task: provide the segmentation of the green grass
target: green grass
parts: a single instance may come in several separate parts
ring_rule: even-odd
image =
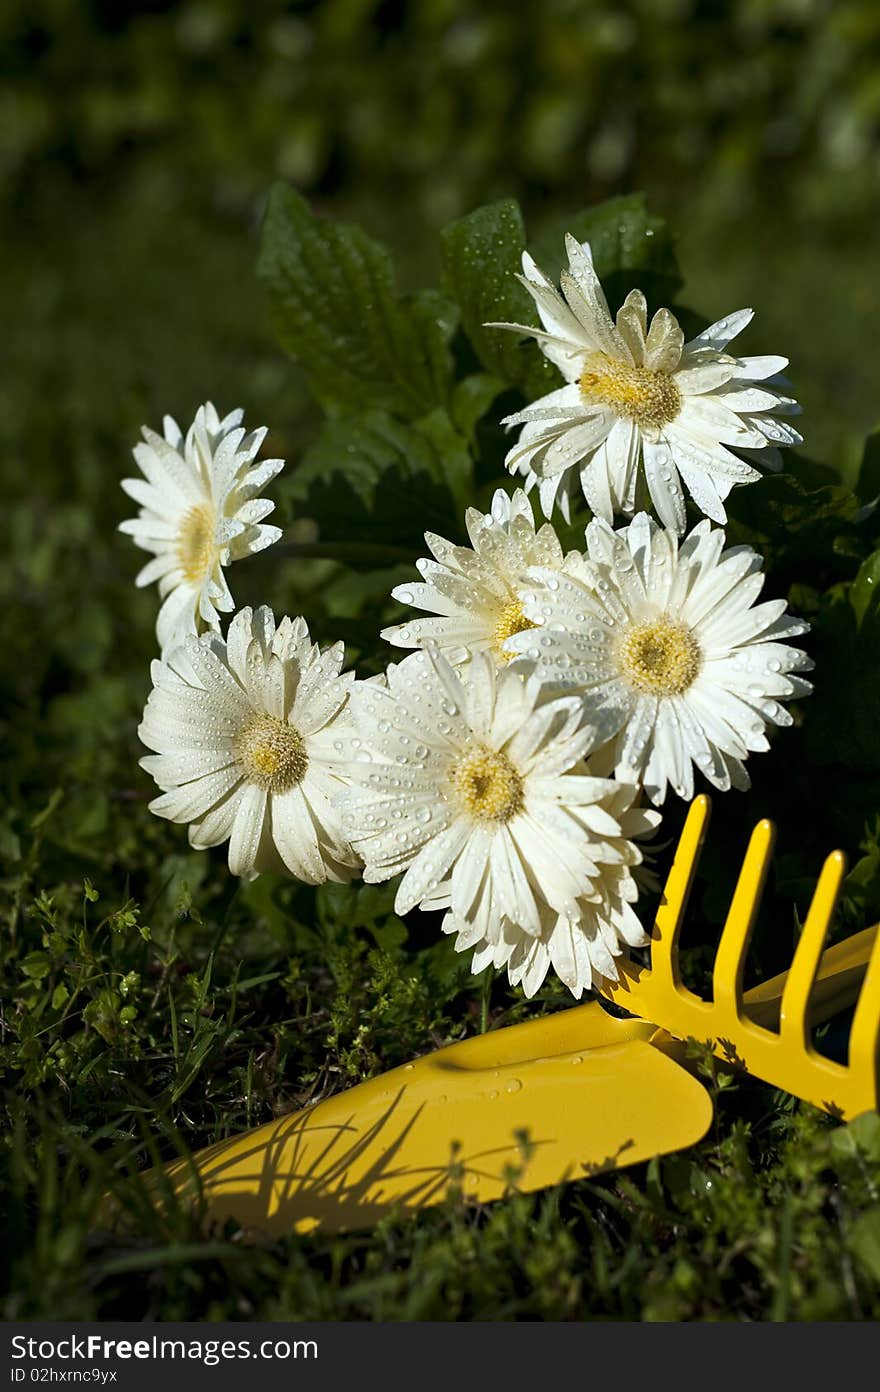
[[[139,426],[169,411],[186,421],[203,398],[273,427],[267,449],[295,462],[315,437],[318,417],[300,376],[275,348],[253,270],[261,191],[287,158],[328,208],[362,216],[400,252],[406,285],[432,283],[436,226],[485,196],[520,193],[537,228],[562,209],[647,177],[652,203],[678,227],[691,304],[706,314],[755,303],[754,351],[790,351],[811,452],[853,484],[865,433],[875,422],[876,210],[850,195],[853,173],[805,136],[775,182],[748,119],[724,115],[733,98],[716,73],[711,121],[692,110],[665,168],[643,159],[581,187],[580,127],[565,116],[578,85],[563,48],[550,44],[551,74],[565,101],[538,103],[525,140],[497,146],[516,94],[506,93],[499,30],[481,58],[470,25],[457,38],[501,95],[473,124],[469,155],[436,182],[431,127],[387,157],[392,197],[383,197],[381,142],[305,124],[292,148],[258,101],[236,144],[237,91],[206,82],[185,111],[113,104],[97,75],[92,98],[50,118],[28,97],[27,149],[6,157],[18,180],[6,206],[0,290],[16,348],[0,379],[0,444],[5,528],[0,560],[2,804],[0,808],[0,1189],[6,1225],[0,1258],[4,1318],[319,1319],[868,1319],[880,1316],[880,1133],[876,1116],[846,1127],[750,1079],[729,1086],[705,1065],[718,1110],[713,1133],[692,1151],[609,1176],[475,1210],[459,1202],[361,1235],[244,1242],[232,1227],[204,1236],[189,1213],[152,1209],[139,1176],[152,1164],[263,1122],[446,1042],[568,1004],[565,991],[549,985],[530,1006],[500,981],[475,981],[427,916],[394,917],[387,890],[308,890],[269,876],[235,889],[217,852],[190,853],[183,830],[151,817],[136,731],[154,652],[154,594],[133,591],[137,557],[115,525],[132,510],[119,488]],[[769,561],[774,594],[791,591],[815,618],[819,688],[800,728],[783,733],[746,799],[721,799],[688,937],[687,973],[703,981],[749,823],[769,810],[780,818],[780,853],[768,911],[756,933],[754,971],[784,968],[823,853],[840,843],[858,860],[837,933],[880,914],[879,783],[876,753],[877,634],[850,641],[833,615],[875,537],[804,504],[792,525],[782,499]],[[236,599],[308,614],[322,640],[341,632],[352,660],[380,661],[361,636],[387,620],[391,572],[365,575],[276,550],[234,572]],[[871,6],[844,6],[829,69],[817,19],[810,68],[832,130],[861,131],[868,97],[846,125],[840,46],[863,44]],[[784,14],[769,37],[754,6],[739,75],[768,60],[776,76],[759,86],[771,107],[791,37]],[[718,155],[710,195],[676,196],[696,132]],[[394,45],[378,93],[359,92],[374,137],[397,108]],[[674,129],[679,89],[664,81],[659,65],[638,120],[648,132],[654,110]],[[334,92],[356,50],[335,36]],[[436,115],[439,147],[448,148],[459,130],[449,110]],[[125,1206],[127,1224],[108,1228],[106,1193]],[[307,530],[279,483],[282,521]],[[132,49],[150,74],[149,44]],[[790,99],[803,118],[805,88]],[[180,136],[192,116],[193,150]],[[744,503],[737,527],[755,523]]]

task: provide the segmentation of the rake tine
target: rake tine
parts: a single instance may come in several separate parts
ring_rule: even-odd
[[[603,981],[596,986],[600,993],[657,1026],[651,1042],[675,1057],[675,1040],[708,1039],[716,1056],[841,1117],[850,1119],[877,1106],[880,1083],[880,924],[821,952],[847,867],[842,852],[834,852],[824,863],[790,970],[754,988],[744,1000],[742,985],[748,943],[759,909],[775,841],[775,828],[768,819],[758,823],[751,836],[715,956],[712,999],[708,1001],[681,982],[678,955],[679,934],[711,808],[707,797],[700,797],[691,804],[655,922],[649,968],[624,955],[620,980]],[[845,1067],[814,1050],[809,1029],[858,998],[850,1035],[849,1063]]]
[[[678,951],[678,943],[683,919],[706,834],[711,810],[711,799],[705,795],[699,795],[691,804],[656,915],[651,947],[651,979],[653,983],[674,985],[677,989],[681,984]]]
[[[784,987],[780,1011],[780,1033],[794,1044],[809,1050],[811,1046],[808,1007],[826,935],[837,901],[842,880],[846,872],[846,861],[842,852],[836,851],[826,858]]]
[[[759,906],[775,840],[775,826],[767,819],[758,823],[752,834],[719,944],[713,975],[713,1003],[725,1016],[739,1018],[742,1014],[742,982],[747,948]]]
[[[880,932],[877,933],[851,1026],[848,1063],[852,1074],[864,1076],[870,1089],[870,1098],[864,1110],[876,1107],[878,1102],[878,1071],[880,1048]]]

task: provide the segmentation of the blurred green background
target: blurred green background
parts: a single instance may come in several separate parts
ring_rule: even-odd
[[[183,832],[149,816],[136,731],[154,649],[155,593],[132,591],[140,560],[115,525],[134,510],[119,488],[140,426],[172,412],[185,426],[204,398],[272,428],[266,450],[295,464],[319,425],[301,374],[276,347],[254,266],[266,190],[279,177],[301,189],[320,212],[356,219],[392,245],[405,287],[437,284],[439,228],[477,205],[509,195],[521,200],[533,236],[565,212],[638,188],[678,234],[685,302],[707,318],[754,304],[748,351],[788,354],[809,454],[853,483],[866,432],[876,427],[877,216],[880,209],[880,8],[871,0],[671,0],[503,2],[332,0],[303,5],[235,0],[125,4],[117,0],[6,0],[0,8],[0,289],[6,345],[0,381],[3,543],[0,552],[3,938],[0,989],[9,1029],[0,1035],[0,1075],[6,1095],[0,1168],[13,1196],[1,1269],[16,1289],[7,1314],[305,1315],[428,1318],[599,1313],[664,1318],[764,1316],[789,1242],[774,1227],[780,1192],[801,1194],[788,1216],[808,1257],[773,1297],[779,1317],[857,1317],[861,1307],[839,1280],[837,1249],[850,1219],[826,1193],[826,1132],[807,1119],[774,1170],[766,1155],[784,1128],[755,1105],[757,1187],[739,1119],[701,1160],[678,1162],[674,1224],[657,1192],[580,1186],[561,1223],[554,1198],[495,1208],[480,1231],[480,1278],[470,1219],[414,1226],[404,1244],[290,1245],[247,1264],[236,1242],[193,1259],[186,1225],[153,1231],[149,1250],[97,1252],[91,1232],[116,1154],[168,1120],[193,1145],[256,1122],[471,1028],[490,999],[428,926],[395,924],[388,904],[305,896],[262,878],[231,903],[223,853],[189,854]],[[389,574],[327,577],[327,563],[297,568],[274,552],[232,574],[236,599],[304,610],[329,632],[357,590],[365,631],[388,591]],[[880,893],[875,757],[848,824],[848,843],[876,819],[865,875]],[[818,588],[852,577],[858,563],[845,548],[823,557]],[[753,801],[723,814],[743,824],[782,780],[769,762]],[[875,1222],[863,1242],[874,1297],[880,1277],[880,1233]],[[860,768],[874,731],[867,706],[846,767]],[[822,718],[817,694],[814,744],[859,722]],[[813,562],[792,546],[791,576],[809,588]],[[492,1022],[524,1010],[496,985]],[[853,1208],[876,1206],[876,1190],[850,1177]],[[792,768],[792,805],[810,785],[810,767]],[[843,687],[853,686],[864,653],[854,646]],[[784,922],[775,949],[782,966],[793,932]],[[273,495],[287,524],[285,473]],[[755,1232],[754,1254],[741,1258],[743,1230]],[[716,838],[712,866],[725,862],[724,837]],[[539,1006],[568,1001],[550,987]],[[625,1248],[627,1279],[614,1274]]]
[[[409,283],[431,282],[436,272],[435,230],[450,219],[498,196],[518,196],[534,231],[556,213],[639,188],[677,230],[690,301],[709,315],[755,303],[761,342],[792,357],[810,448],[845,465],[852,440],[876,422],[870,353],[880,292],[873,256],[880,192],[880,9],[869,0],[744,0],[728,5],[698,0],[544,0],[540,7],[460,0],[331,0],[302,4],[229,0],[128,4],[113,0],[7,0],[0,15],[0,164],[5,250],[0,278],[14,353],[2,377],[4,453],[21,479],[21,450],[54,490],[86,483],[98,432],[110,432],[121,462],[135,426],[169,409],[185,416],[209,393],[291,431],[299,410],[291,375],[271,341],[251,269],[263,199],[272,179],[287,178],[327,211],[351,215],[394,245]]]

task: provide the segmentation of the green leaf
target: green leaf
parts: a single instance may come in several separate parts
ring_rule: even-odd
[[[866,439],[856,488],[856,492],[863,505],[867,507],[874,507],[880,497],[880,429],[875,429]]]
[[[848,1235],[848,1246],[868,1276],[880,1283],[880,1209],[863,1213],[853,1224]]]
[[[877,598],[880,581],[880,551],[876,551],[863,562],[850,588],[849,596],[851,605],[856,617],[857,625],[861,627],[866,614]]]
[[[109,988],[104,988],[87,1004],[81,1015],[85,1023],[92,1026],[107,1043],[113,1043],[117,1035],[119,1014],[121,1002],[116,992]]]
[[[637,193],[612,199],[561,220],[534,242],[530,249],[538,265],[554,282],[567,261],[564,244],[565,234],[569,233],[580,242],[589,241],[595,267],[613,313],[633,287],[641,288],[655,309],[673,301],[682,284],[671,232],[663,219],[648,213],[644,194]]]
[[[396,916],[392,915],[383,922],[367,924],[367,929],[382,952],[391,953],[406,943],[408,936],[408,930],[406,924]]]
[[[53,814],[63,799],[64,793],[62,788],[56,787],[52,792],[45,806],[31,819],[30,826],[31,830],[36,830],[45,824],[45,823]]]
[[[458,430],[470,441],[474,439],[475,428],[504,387],[504,383],[499,378],[486,373],[475,373],[466,377],[457,384],[453,393],[451,408],[451,418]]]
[[[316,217],[302,197],[283,183],[272,188],[263,228],[257,275],[268,288],[278,340],[303,368],[318,399],[330,414],[380,408],[407,417],[419,416],[449,401],[451,362],[448,345],[457,324],[457,309],[433,290],[403,297],[398,294],[390,252],[358,227]]]
[[[360,884],[337,885],[328,882],[319,888],[316,895],[317,917],[331,937],[349,936],[358,929],[366,929],[379,947],[388,953],[403,945],[409,936],[406,924],[394,913],[395,884],[370,885]]]
[[[844,892],[848,900],[855,904],[864,916],[874,918],[880,910],[880,848],[875,844],[853,865],[844,882]]]
[[[544,394],[560,384],[559,374],[531,340],[525,340],[507,330],[484,327],[487,322],[538,323],[532,298],[516,278],[521,272],[521,259],[525,244],[525,233],[519,205],[512,199],[482,207],[447,226],[441,234],[444,286],[460,305],[463,328],[481,364],[490,374],[516,386],[530,399]]]
[[[831,1134],[831,1148],[837,1154],[844,1157],[863,1156],[873,1163],[880,1163],[880,1115],[875,1111],[864,1113],[847,1124],[835,1129]]]
[[[414,424],[403,423],[382,412],[372,412],[356,420],[330,419],[292,477],[292,495],[302,511],[318,520],[321,536],[320,551],[310,547],[308,554],[333,555],[332,547],[339,546],[337,558],[354,566],[367,568],[412,560],[413,550],[422,545],[424,530],[433,530],[445,535],[457,533],[460,525],[459,495],[466,489],[470,474],[470,459],[464,439],[457,433],[445,413],[437,411]]]
[[[466,441],[455,428],[451,419],[445,411],[438,409],[423,418],[417,425],[419,433],[433,450],[435,460],[440,463],[440,476],[451,493],[455,502],[456,513],[462,513],[472,500],[473,486],[473,463]]]
[[[36,980],[41,980],[48,975],[51,969],[51,964],[47,953],[40,951],[33,951],[25,956],[21,963],[21,970],[27,976]]]
[[[109,917],[108,922],[111,930],[116,933],[122,933],[133,927],[138,927],[141,909],[133,900],[129,900]]]
[[[6,810],[0,818],[0,858],[4,858],[12,862],[20,860],[22,851],[20,837],[14,828],[14,813],[10,810]]]
[[[200,1020],[198,1026],[199,1032],[192,1042],[179,1070],[177,1079],[171,1091],[171,1103],[176,1103],[193,1083],[215,1043],[222,1027],[219,1021]]]

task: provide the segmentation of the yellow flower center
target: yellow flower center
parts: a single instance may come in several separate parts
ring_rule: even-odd
[[[201,580],[211,567],[216,556],[214,512],[209,503],[192,506],[184,515],[178,532],[176,550],[179,563],[186,580],[192,583]]]
[[[282,794],[303,780],[308,767],[308,756],[303,738],[297,729],[280,719],[266,714],[256,716],[241,732],[236,743],[236,752],[248,781],[269,792]]]
[[[682,623],[661,617],[653,621],[635,625],[625,633],[617,649],[617,659],[621,675],[630,686],[639,692],[660,696],[680,695],[692,685],[702,667],[702,651],[691,629]]]
[[[518,600],[512,599],[501,608],[498,614],[494,632],[494,651],[505,662],[511,661],[517,654],[505,650],[503,646],[506,639],[518,633],[534,628],[538,626],[525,616],[521,605]]]
[[[476,820],[489,823],[505,823],[524,810],[525,802],[522,778],[506,754],[480,745],[467,753],[455,769],[452,782],[461,805]]]
[[[680,412],[682,401],[681,392],[672,375],[636,366],[600,353],[594,353],[587,358],[579,380],[580,392],[587,403],[608,406],[619,415],[631,418],[641,427],[658,429],[674,420]]]

